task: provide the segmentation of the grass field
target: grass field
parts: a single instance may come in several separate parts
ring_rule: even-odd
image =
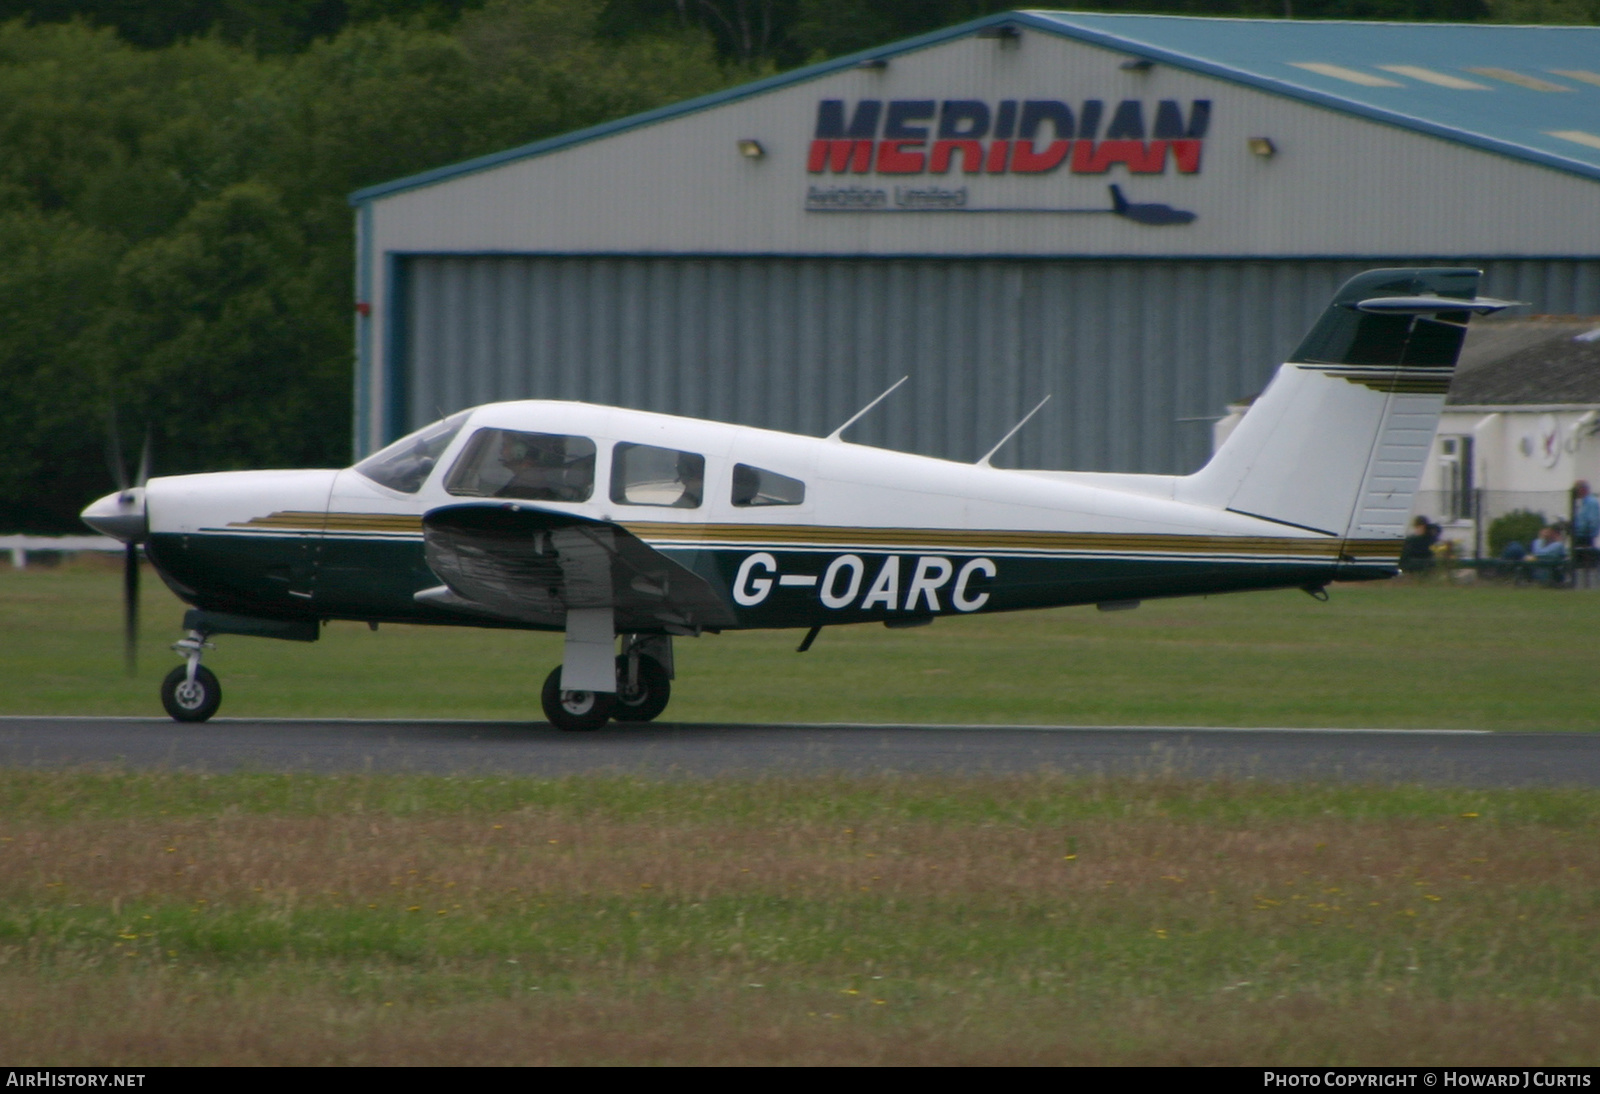
[[[594,777],[548,780],[0,772],[0,1057],[15,1065],[669,1063],[1591,1064],[1599,1060],[1600,795],[1584,792],[1280,786],[1147,780],[828,778],[662,783]]]
[[[1148,603],[1135,612],[1102,613],[1086,608],[940,620],[931,627],[899,632],[869,625],[825,630],[810,653],[794,654],[799,632],[729,634],[677,642],[679,675],[667,718],[684,721],[797,721],[1446,727],[1591,731],[1597,724],[1595,649],[1600,645],[1600,595],[1540,589],[1387,583],[1334,587],[1326,605],[1294,590]],[[559,636],[471,629],[386,627],[373,634],[360,624],[335,623],[312,645],[222,636],[207,661],[223,681],[223,716],[438,717],[538,720],[538,687],[560,656]],[[165,647],[178,637],[183,605],[147,573],[140,675],[134,681],[122,676],[118,570],[98,559],[55,569],[0,570],[0,714],[160,714],[156,684],[177,660]]]
[[[0,770],[0,1059],[23,1065],[661,1063],[1594,1064],[1600,1057],[1600,795],[1590,791],[1493,791],[1141,779],[834,777],[653,782],[601,776],[555,780]],[[1593,614],[1600,598],[1546,590],[1391,585],[1336,588],[1328,605],[1291,592],[1148,604],[1135,613],[1076,610],[945,620],[922,630],[838,629],[797,657],[792,634],[728,635],[681,643],[675,719],[1448,726],[1579,730],[1593,728]],[[560,653],[552,635],[335,625],[314,646],[225,637],[209,659],[226,688],[225,715],[537,717],[537,686]],[[158,713],[154,685],[170,666],[181,606],[148,581],[140,678],[122,676],[117,571],[91,561],[0,575],[0,713]]]

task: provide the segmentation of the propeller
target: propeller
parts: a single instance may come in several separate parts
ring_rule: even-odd
[[[124,659],[127,672],[131,677],[136,671],[140,572],[138,546],[146,538],[148,527],[145,499],[145,487],[150,475],[151,449],[151,433],[147,427],[141,450],[135,483],[130,486],[122,453],[120,436],[114,411],[109,418],[107,460],[118,488],[117,492],[100,499],[83,511],[82,519],[93,528],[124,542],[123,601],[124,613]]]

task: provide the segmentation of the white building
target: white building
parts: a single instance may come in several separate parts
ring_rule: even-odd
[[[1579,479],[1600,488],[1600,318],[1548,319],[1485,325],[1478,338],[1470,338],[1443,414],[1433,452],[1425,470],[1416,510],[1438,522],[1461,552],[1484,554],[1488,526],[1497,516],[1519,509],[1540,513],[1550,521],[1568,519],[1571,487]]]

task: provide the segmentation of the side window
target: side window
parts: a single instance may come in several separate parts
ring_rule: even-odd
[[[446,489],[451,495],[574,502],[585,501],[591,496],[594,482],[596,448],[592,441],[584,437],[483,428],[472,436],[446,482]]]
[[[731,500],[735,507],[798,505],[803,503],[805,495],[805,485],[802,481],[770,471],[742,464],[736,464],[733,471]]]
[[[614,448],[610,499],[620,504],[686,508],[697,508],[702,501],[705,463],[702,455],[640,444],[621,442]]]

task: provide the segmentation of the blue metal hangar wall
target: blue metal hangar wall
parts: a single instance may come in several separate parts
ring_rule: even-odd
[[[852,430],[852,440],[963,460],[976,459],[1044,394],[1053,401],[996,459],[997,465],[1181,473],[1205,462],[1211,423],[1231,401],[1258,391],[1347,275],[1374,265],[1482,264],[1491,295],[1531,301],[1536,313],[1600,314],[1600,28],[1330,23],[1014,11],[609,124],[358,192],[356,448],[364,453],[448,411],[488,401],[537,396],[613,404],[822,435],[905,373],[913,381]]]

